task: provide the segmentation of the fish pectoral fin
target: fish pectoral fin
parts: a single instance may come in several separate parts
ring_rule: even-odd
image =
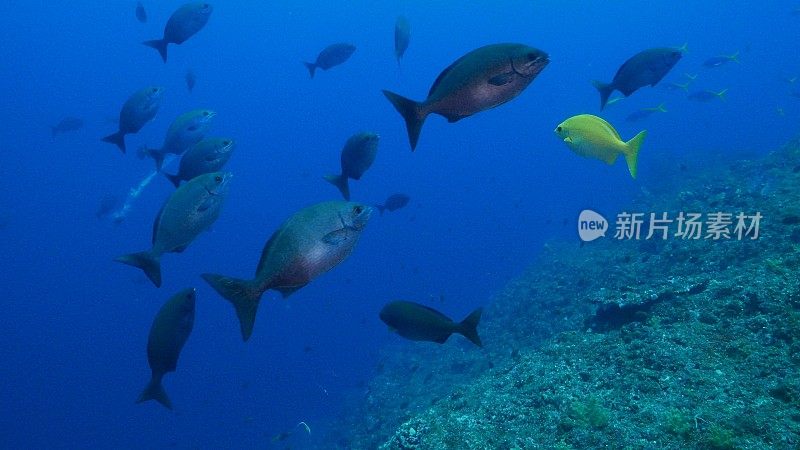
[[[569,136],[562,139],[567,143],[571,143],[569,144],[573,143],[573,138]]]
[[[207,210],[212,207],[215,203],[214,195],[211,195],[204,199],[203,202],[198,205],[197,210],[199,212],[203,212]]]
[[[488,83],[494,86],[502,86],[508,84],[512,81],[514,76],[514,72],[512,71],[504,73],[491,77],[488,81]]]
[[[322,241],[327,244],[334,245],[339,245],[349,239],[349,235],[350,233],[348,228],[343,228],[329,233],[322,238]]]

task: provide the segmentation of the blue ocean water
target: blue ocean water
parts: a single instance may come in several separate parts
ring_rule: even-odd
[[[382,305],[395,298],[434,303],[452,317],[463,317],[530,263],[548,238],[574,236],[576,214],[585,207],[614,213],[638,191],[680,175],[675,166],[706,167],[726,158],[763,154],[796,135],[800,104],[786,80],[800,74],[796,42],[800,19],[791,14],[795,2],[567,2],[545,1],[446,2],[215,2],[209,25],[182,45],[170,46],[167,64],[140,42],[160,37],[165,21],[181,2],[147,2],[148,23],[136,22],[133,2],[31,2],[0,3],[0,80],[4,107],[0,109],[0,170],[6,180],[0,194],[3,248],[0,273],[3,296],[0,443],[3,448],[246,448],[270,446],[271,437],[306,421],[315,436],[334,423],[346,394],[371,376],[379,348],[396,337],[376,317]],[[408,207],[373,218],[351,258],[285,301],[272,291],[264,295],[252,339],[242,344],[233,308],[198,277],[203,271],[243,277],[252,275],[265,240],[289,215],[307,205],[340,196],[321,176],[338,172],[340,148],[349,136],[364,129],[380,133],[381,143],[375,164],[360,181],[350,181],[354,199],[377,204],[396,191],[411,196]],[[219,112],[211,135],[233,137],[239,144],[227,168],[235,174],[221,218],[183,253],[163,256],[164,285],[156,290],[138,270],[111,261],[118,255],[149,248],[152,220],[173,187],[160,177],[145,189],[122,224],[96,219],[95,212],[104,195],[123,196],[152,170],[152,161],[136,159],[134,148],[159,145],[176,115],[197,107]],[[437,115],[427,119],[417,150],[411,153],[402,120],[379,91],[384,88],[421,101],[438,74],[455,59],[474,48],[496,42],[520,42],[548,51],[552,62],[516,100],[451,125]],[[687,82],[684,73],[699,74],[692,89],[728,90],[726,102],[692,103],[681,93],[646,87],[602,112],[626,140],[645,127],[649,133],[640,157],[638,180],[631,180],[622,162],[610,166],[574,155],[552,132],[557,123],[577,113],[599,114],[599,100],[591,79],[609,81],[626,58],[643,49],[687,44],[689,51],[663,81]],[[133,404],[149,377],[145,348],[152,317],[172,294],[190,285],[198,289],[196,323],[176,370],[163,382],[175,406],[174,414],[154,402]],[[115,130],[120,106],[131,93],[149,84],[167,87],[157,118],[128,139],[128,155],[99,139]],[[344,41],[358,47],[350,61],[310,78],[301,61],[310,61],[328,44]],[[393,55],[393,25],[398,14],[408,17],[413,27],[410,46],[399,68]],[[49,127],[68,116],[84,118],[84,128],[52,138]],[[632,124],[623,120],[631,112],[663,103],[669,111]],[[739,51],[740,63],[704,70],[705,58]],[[183,77],[190,68],[198,75],[194,93],[187,93]]]

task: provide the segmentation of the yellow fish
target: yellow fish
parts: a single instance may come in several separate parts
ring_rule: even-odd
[[[635,180],[637,173],[637,166],[638,154],[643,141],[647,134],[646,129],[640,132],[627,142],[623,141],[618,133],[611,124],[599,117],[588,114],[580,114],[567,119],[556,127],[555,132],[569,147],[572,151],[581,156],[602,160],[608,164],[613,164],[620,154],[624,155],[631,175]]]

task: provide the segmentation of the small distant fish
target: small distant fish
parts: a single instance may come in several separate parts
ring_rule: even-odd
[[[136,7],[135,11],[135,15],[138,21],[142,23],[146,23],[147,21],[147,14],[145,10],[144,6],[141,1],[138,1]]]
[[[471,51],[458,59],[440,73],[430,89],[427,98],[421,102],[414,101],[384,89],[384,94],[404,119],[412,151],[416,147],[423,123],[428,115],[432,113],[439,114],[452,123],[482,111],[496,107],[513,99],[529,86],[536,77],[549,63],[549,57],[545,52],[523,44],[505,43],[485,46]]]
[[[152,86],[140,90],[131,95],[122,106],[119,116],[118,125],[118,131],[101,139],[102,141],[114,144],[119,147],[123,154],[127,151],[124,138],[126,134],[134,134],[141,130],[143,126],[154,118],[160,108],[164,87]]]
[[[179,253],[184,251],[198,235],[209,228],[218,218],[227,193],[229,181],[233,176],[229,173],[216,172],[196,177],[177,189],[167,200],[156,217],[153,227],[152,246],[150,250],[124,255],[116,258],[115,260],[141,269],[156,287],[160,287],[162,279],[160,257],[165,253]]]
[[[394,301],[384,306],[379,314],[380,319],[399,335],[409,340],[434,342],[444,344],[453,333],[461,334],[478,347],[482,347],[482,342],[477,332],[477,328],[482,314],[482,308],[478,308],[470,314],[462,321],[457,323],[437,310],[418,303],[407,301]]]
[[[167,59],[167,46],[171,43],[180,45],[198,32],[206,25],[214,8],[208,3],[200,1],[185,4],[177,9],[170,17],[165,26],[162,39],[146,41],[142,43],[157,50],[166,64]]]
[[[411,24],[406,17],[401,15],[397,17],[394,32],[394,38],[395,54],[398,64],[399,64],[410,43]]]
[[[341,152],[341,175],[327,175],[323,178],[338,188],[346,201],[350,199],[348,179],[359,180],[363,174],[367,171],[374,161],[377,153],[379,141],[379,135],[371,132],[360,132],[350,137],[345,144]]]
[[[82,119],[74,117],[65,117],[57,124],[55,126],[51,126],[51,136],[54,138],[60,134],[67,132],[75,131],[79,130],[84,127],[84,122]]]
[[[277,290],[286,298],[322,274],[332,269],[346,259],[354,249],[372,213],[372,208],[364,204],[341,201],[330,201],[309,206],[291,216],[268,240],[263,250],[253,279],[246,280],[208,273],[200,275],[208,284],[233,305],[240,323],[240,330],[244,341],[248,340],[252,333],[259,301],[264,292],[269,289]]]
[[[789,84],[793,84],[792,85],[796,82],[798,78],[797,76],[792,76],[794,77],[784,77],[783,80]]]
[[[733,62],[740,63],[738,57],[739,53],[738,51],[731,55],[721,55],[709,58],[703,64],[704,67],[709,68],[713,68],[717,67]]]
[[[617,103],[621,101],[626,98],[623,96],[618,96],[620,97],[615,97],[610,99],[606,102],[606,106],[609,106]]]
[[[150,330],[147,347],[148,362],[152,372],[151,379],[138,399],[137,403],[154,399],[167,408],[172,410],[172,404],[162,385],[162,379],[165,374],[176,370],[177,364],[181,351],[192,331],[195,317],[196,292],[193,287],[182,291],[170,298],[160,309],[155,317]]]
[[[375,205],[381,215],[382,215],[385,209],[391,212],[400,209],[404,207],[409,203],[410,199],[408,195],[400,193],[396,193],[389,196],[386,200],[383,205]]]
[[[342,64],[348,60],[356,50],[355,46],[348,43],[337,43],[329,46],[322,50],[317,57],[315,63],[303,62],[308,70],[311,78],[313,78],[317,68],[327,70],[335,66]]]
[[[697,80],[698,74],[696,74],[684,73],[684,76],[688,78],[691,81]]]
[[[672,82],[661,85],[667,90],[676,91],[681,90],[687,92],[691,83],[691,79],[689,82],[683,83]]]
[[[785,112],[783,108],[778,106],[776,108],[776,113],[780,116],[785,116]]]
[[[143,148],[139,150],[139,157],[149,156],[155,160],[157,170],[161,169],[163,161],[167,154],[181,155],[193,145],[202,140],[206,133],[210,128],[216,115],[216,112],[204,109],[199,109],[184,113],[177,117],[172,123],[167,131],[164,141],[160,149]]]
[[[717,99],[725,101],[728,89],[723,89],[722,91],[716,92],[709,90],[695,91],[688,95],[688,99],[693,101],[704,102],[709,102]]]
[[[631,122],[642,120],[648,117],[657,112],[666,113],[667,111],[662,103],[656,107],[646,108],[641,109],[630,114],[626,117],[626,121]]]
[[[588,114],[581,114],[570,118],[558,125],[554,131],[567,145],[573,152],[581,156],[601,160],[610,165],[614,163],[620,154],[624,155],[631,176],[635,179],[637,174],[638,154],[647,132],[643,130],[627,142],[622,141],[621,137],[611,124],[599,117]]]
[[[600,94],[601,111],[605,106],[609,97],[614,90],[621,92],[626,98],[642,87],[647,85],[654,86],[661,81],[666,74],[670,71],[681,58],[685,50],[685,46],[680,48],[654,48],[641,51],[627,60],[618,70],[611,83],[605,83],[595,80],[593,84]]]
[[[206,138],[193,145],[183,155],[180,162],[178,171],[175,175],[164,173],[165,176],[174,184],[176,188],[180,186],[181,181],[188,181],[200,175],[208,173],[220,171],[231,157],[235,144],[234,140],[229,138]]]
[[[196,84],[196,75],[193,70],[189,69],[186,73],[185,77],[185,81],[189,92],[192,93],[194,88]]]
[[[120,203],[119,198],[113,195],[108,194],[102,197],[99,204],[95,214],[98,219],[101,219],[108,216],[118,207]]]

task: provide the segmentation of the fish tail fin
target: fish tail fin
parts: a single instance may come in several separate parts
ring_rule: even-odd
[[[638,168],[638,156],[640,148],[647,134],[646,129],[640,132],[626,143],[626,147],[627,149],[624,154],[627,165],[632,178],[636,179]]]
[[[665,104],[663,103],[661,103],[656,107],[655,111],[665,113],[669,111],[665,108]]]
[[[161,377],[153,376],[135,403],[140,403],[151,400],[155,400],[170,410],[172,409],[172,404],[168,396],[161,383]]]
[[[102,138],[102,141],[114,144],[118,146],[124,155],[126,152],[126,148],[124,138],[124,134],[121,130],[111,134],[107,136]]]
[[[482,308],[478,308],[470,314],[462,321],[458,325],[457,332],[461,334],[477,346],[482,347],[482,343],[477,331],[477,327],[481,318],[482,312]]]
[[[595,80],[591,82],[595,88],[599,91],[600,95],[600,100],[601,110],[604,108],[610,96],[614,90],[613,84],[608,84]]]
[[[694,80],[691,80],[683,84],[679,84],[678,86],[684,91],[687,93],[689,92],[689,87],[691,83]]]
[[[383,93],[405,120],[409,139],[411,146],[413,152],[418,141],[422,126],[428,114],[423,111],[419,103],[396,94],[387,90],[382,90]]]
[[[315,71],[317,67],[316,63],[303,62],[304,66],[306,67],[309,72],[310,78],[314,79]]]
[[[715,94],[720,100],[724,101],[726,100],[726,96],[728,89],[726,88],[727,89],[723,89],[720,91],[715,93]]]
[[[167,48],[168,42],[162,38],[157,40],[153,40],[143,41],[143,45],[153,48],[157,50],[161,56],[163,61],[166,63],[167,61]]]
[[[179,175],[179,174],[172,175],[165,172],[162,172],[169,181],[177,188],[179,187],[182,180],[182,179]]]
[[[156,287],[160,287],[162,282],[160,260],[160,256],[150,251],[145,251],[143,252],[133,253],[116,257],[115,261],[130,265],[142,269],[145,274]]]
[[[237,316],[239,320],[243,341],[247,341],[251,336],[253,329],[257,310],[261,296],[263,292],[259,287],[255,281],[238,279],[215,274],[206,273],[201,275],[204,280],[225,299],[232,303],[236,311]]]
[[[323,177],[324,179],[338,188],[342,194],[345,200],[350,200],[350,193],[349,188],[348,177],[343,174],[341,175],[327,175]]]
[[[737,51],[733,54],[728,56],[729,59],[734,62],[739,63],[740,63],[739,57],[740,53],[741,52]]]
[[[689,53],[688,46],[688,42],[685,42],[684,44],[679,47],[678,47],[675,49],[683,54],[685,54]]]

